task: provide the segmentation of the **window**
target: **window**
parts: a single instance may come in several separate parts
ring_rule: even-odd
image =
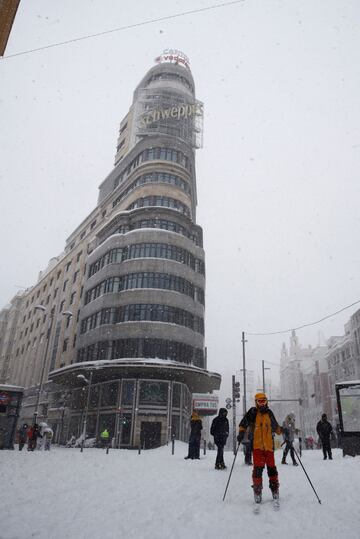
[[[71,294],[70,301],[70,305],[73,304],[76,294],[76,292],[74,292]]]
[[[67,337],[65,340],[64,338],[62,351],[65,352],[67,350],[68,346],[69,339]]]
[[[66,285],[67,287],[68,280],[65,280],[63,284],[63,291],[67,290],[66,289]]]
[[[79,262],[79,261],[81,257],[82,251],[80,251],[77,255],[76,261]]]
[[[59,312],[61,313],[63,311],[65,303],[65,300],[64,300],[60,303]]]
[[[71,261],[69,261],[66,265],[66,272],[68,272],[71,265]]]
[[[60,269],[57,273],[57,278],[56,276],[57,280],[59,279],[61,274],[61,270]]]
[[[57,287],[54,291],[54,296],[52,297],[56,298],[58,292],[58,288]]]
[[[73,278],[73,282],[74,284],[76,280],[79,273],[79,270],[78,270],[74,273]]]

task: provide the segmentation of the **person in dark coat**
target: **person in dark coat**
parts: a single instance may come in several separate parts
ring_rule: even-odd
[[[19,445],[19,450],[20,452],[23,448],[27,440],[28,425],[25,422],[20,428],[18,433]]]
[[[224,408],[220,408],[219,411],[218,416],[213,419],[210,431],[210,433],[214,438],[214,442],[217,447],[217,454],[215,466],[215,469],[226,469],[226,466],[224,462],[224,447],[226,443],[229,433],[229,423],[227,417],[227,410]]]
[[[328,457],[332,461],[332,454],[330,441],[333,431],[332,425],[327,420],[327,414],[323,413],[321,419],[317,424],[316,430],[318,434],[321,441],[323,453],[323,458],[325,461]]]
[[[190,426],[191,428],[189,441],[188,454],[184,459],[200,459],[200,444],[201,438],[202,422],[200,417],[197,413],[193,412],[191,416]]]

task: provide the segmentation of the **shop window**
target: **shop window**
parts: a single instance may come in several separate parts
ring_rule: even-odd
[[[116,406],[118,397],[118,382],[113,382],[108,384],[104,384],[102,387],[101,398],[101,407],[112,406]]]
[[[173,396],[172,403],[173,407],[177,407],[178,408],[180,407],[181,393],[181,385],[176,383],[174,383],[173,386]]]
[[[168,395],[168,384],[163,382],[141,382],[140,387],[140,405],[147,405],[156,404],[161,405],[167,403]]]
[[[133,381],[129,381],[125,380],[122,384],[122,396],[121,403],[124,405],[132,405],[133,403],[134,394],[135,390],[135,382]]]

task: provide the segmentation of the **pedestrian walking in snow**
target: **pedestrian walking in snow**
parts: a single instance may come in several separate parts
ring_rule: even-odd
[[[31,426],[28,430],[28,451],[34,451],[36,447],[38,438],[39,438],[40,434],[39,428],[38,424],[35,423],[35,424]]]
[[[20,428],[18,433],[19,447],[19,451],[23,451],[22,450],[27,440],[28,426],[25,422]]]
[[[184,459],[200,459],[200,444],[201,438],[202,422],[200,416],[194,411],[191,416],[190,427],[191,428],[190,433],[188,450],[188,454]]]
[[[328,422],[326,413],[323,413],[321,419],[317,424],[316,430],[320,438],[323,452],[323,458],[325,461],[328,457],[332,461],[332,455],[330,439],[332,435],[333,431],[332,425]]]
[[[250,428],[247,428],[247,429],[242,442],[244,449],[244,460],[245,464],[250,465],[252,465],[252,461],[253,441],[253,434]]]
[[[224,408],[220,408],[219,411],[218,416],[213,419],[211,426],[210,433],[214,438],[214,442],[217,447],[217,454],[215,466],[215,469],[226,469],[226,466],[224,462],[224,447],[226,443],[229,433],[229,423],[227,417],[227,410]]]
[[[39,435],[37,439],[36,449],[38,450],[42,450],[45,444],[45,429],[48,428],[48,424],[45,422],[40,422],[39,425]]]
[[[274,448],[273,433],[282,434],[282,429],[279,425],[273,413],[268,407],[268,401],[265,393],[259,393],[255,395],[255,407],[250,408],[241,421],[239,425],[239,433],[237,437],[238,443],[242,442],[247,428],[249,428],[253,434],[253,472],[252,474],[254,497],[256,503],[260,503],[262,498],[262,476],[265,465],[267,466],[267,471],[269,479],[269,486],[271,490],[273,498],[278,504],[279,494],[279,487],[278,474],[274,458]]]
[[[295,425],[295,417],[294,413],[290,413],[285,419],[282,426],[283,430],[283,434],[285,446],[281,463],[283,464],[287,464],[286,459],[288,453],[290,450],[290,455],[294,466],[298,466],[298,463],[296,462],[294,449],[293,444],[295,438],[295,434],[299,432]]]
[[[100,434],[101,444],[102,448],[106,448],[109,444],[110,435],[108,430],[106,427]]]
[[[46,451],[50,451],[52,439],[53,437],[53,430],[48,426],[44,428],[43,438],[44,440],[44,448]]]

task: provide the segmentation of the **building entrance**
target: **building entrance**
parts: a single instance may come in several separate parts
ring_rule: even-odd
[[[142,447],[145,449],[149,449],[153,448],[160,447],[161,443],[161,422],[153,422],[141,421],[141,431],[140,436]]]

